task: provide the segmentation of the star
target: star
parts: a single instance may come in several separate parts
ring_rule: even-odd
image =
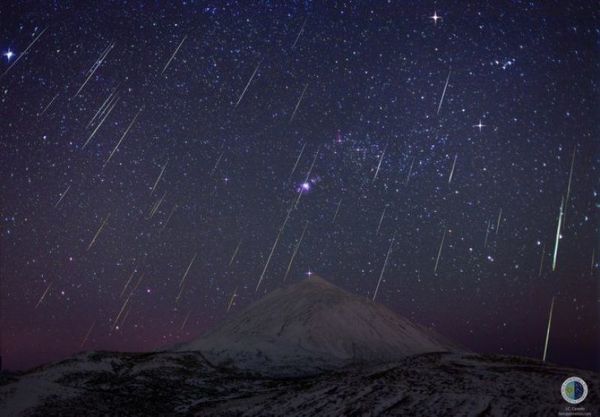
[[[15,54],[9,48],[7,51],[2,54],[6,57],[7,61],[10,61]]]
[[[482,123],[481,119],[480,119],[478,124],[473,125],[471,126],[479,128],[479,129],[481,133],[482,128],[486,126],[487,125],[482,124]]]
[[[437,21],[443,19],[439,16],[438,16],[436,11],[433,12],[435,13],[431,16],[430,17],[434,22],[434,24],[437,24]]]

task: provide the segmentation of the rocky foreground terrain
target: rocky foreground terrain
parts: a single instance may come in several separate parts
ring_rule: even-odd
[[[357,366],[306,377],[286,378],[267,377],[213,366],[198,352],[167,352],[144,354],[93,352],[2,380],[0,388],[0,416],[75,416],[183,416],[214,417],[322,416],[555,416],[568,405],[560,396],[561,381],[572,375],[578,375],[586,380],[590,389],[588,397],[581,405],[596,415],[600,415],[599,375],[590,372],[562,368],[523,358],[452,353],[427,353],[384,365]]]

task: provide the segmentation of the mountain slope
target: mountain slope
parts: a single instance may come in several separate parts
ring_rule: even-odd
[[[211,361],[217,364],[230,364],[238,368],[272,374],[277,373],[287,374],[308,373],[354,363],[388,362],[417,354],[455,350],[453,345],[434,333],[399,316],[385,307],[365,298],[354,296],[318,277],[314,276],[299,283],[273,292],[196,340],[176,347],[177,351],[200,351]]]

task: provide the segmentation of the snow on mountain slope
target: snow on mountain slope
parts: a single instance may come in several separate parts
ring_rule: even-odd
[[[455,350],[452,344],[433,332],[411,322],[383,306],[365,298],[354,296],[318,277],[314,276],[296,284],[273,292],[196,340],[176,347],[177,351],[200,351],[210,360],[217,364],[230,364],[238,368],[267,373],[307,373],[357,362],[386,362],[417,354]]]

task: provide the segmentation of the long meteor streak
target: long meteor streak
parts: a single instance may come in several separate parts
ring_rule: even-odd
[[[26,56],[31,47],[36,43],[41,36],[45,33],[48,28],[46,27],[39,33],[27,47],[7,69],[1,74],[0,75],[0,80],[19,62],[22,57]]]
[[[41,304],[46,296],[52,285],[52,282],[50,282],[43,294],[40,298],[38,302],[34,308],[35,309],[37,309],[40,304]]]
[[[437,271],[438,266],[440,258],[442,251],[446,233],[446,229],[444,229],[443,237],[442,238],[438,252],[434,268],[434,273],[438,272]]]
[[[103,229],[108,221],[110,214],[108,214],[101,224],[99,228],[93,238],[89,244],[87,248],[87,251],[91,250],[90,249],[93,245]]]
[[[561,201],[561,206],[560,206],[558,219],[557,230],[555,239],[555,243],[553,257],[552,267],[552,271],[555,271],[556,267],[557,259],[558,248],[559,244],[561,227],[562,223],[564,206],[564,198],[562,198]]]
[[[250,78],[247,83],[244,89],[234,107],[234,108],[238,108],[237,107],[242,100],[253,79],[255,76],[262,62],[262,60],[261,60],[256,67]]]
[[[547,351],[550,333],[553,311],[555,299],[553,295],[549,313],[549,317],[548,322],[546,335],[544,349],[542,361],[544,362],[546,361]]]
[[[83,143],[82,149],[86,149],[85,148],[89,143],[103,124],[117,104],[119,98],[120,97],[116,96],[115,100],[110,103],[112,103],[100,121],[94,129],[84,144]]]
[[[304,88],[299,98],[292,114],[290,118],[289,122],[292,122],[300,105],[305,93],[308,86],[308,83],[307,83]]]
[[[80,87],[75,94],[73,98],[77,97],[97,70],[102,64],[108,55],[114,47],[114,42],[106,48],[98,59],[97,59],[88,72],[88,76]]]
[[[166,70],[183,44],[186,39],[187,39],[187,35],[183,37],[183,38],[177,47],[172,55],[163,68],[162,72],[161,70],[161,75],[163,75],[163,74]]]
[[[297,158],[290,174],[288,178],[288,182],[290,180],[294,173],[302,156],[303,153],[306,146],[306,143],[304,143]]]
[[[437,111],[437,115],[440,112],[448,85],[451,73],[451,69],[450,69],[447,77],[443,91],[440,99]]]
[[[454,159],[450,174],[449,175],[448,183],[450,184],[452,180],[457,160],[457,156],[459,156],[456,154]]]
[[[384,272],[388,262],[389,257],[392,252],[393,247],[395,239],[395,233],[391,241],[389,248],[387,252],[385,260],[381,270],[377,285],[372,299],[374,302],[378,292],[381,283]]]
[[[107,165],[113,156],[115,152],[116,152],[127,135],[129,131],[142,111],[142,109],[140,109],[136,115],[134,117],[123,134],[119,141],[113,150],[104,164],[103,168]]]
[[[57,202],[55,203],[54,207],[56,208],[61,202],[66,195],[70,188],[71,188],[71,184],[69,184],[66,189],[61,195]]]
[[[291,269],[291,267],[302,242],[304,236],[309,223],[307,220],[304,227],[300,237],[295,247],[291,258],[285,273],[283,280],[285,282],[288,275]]]

